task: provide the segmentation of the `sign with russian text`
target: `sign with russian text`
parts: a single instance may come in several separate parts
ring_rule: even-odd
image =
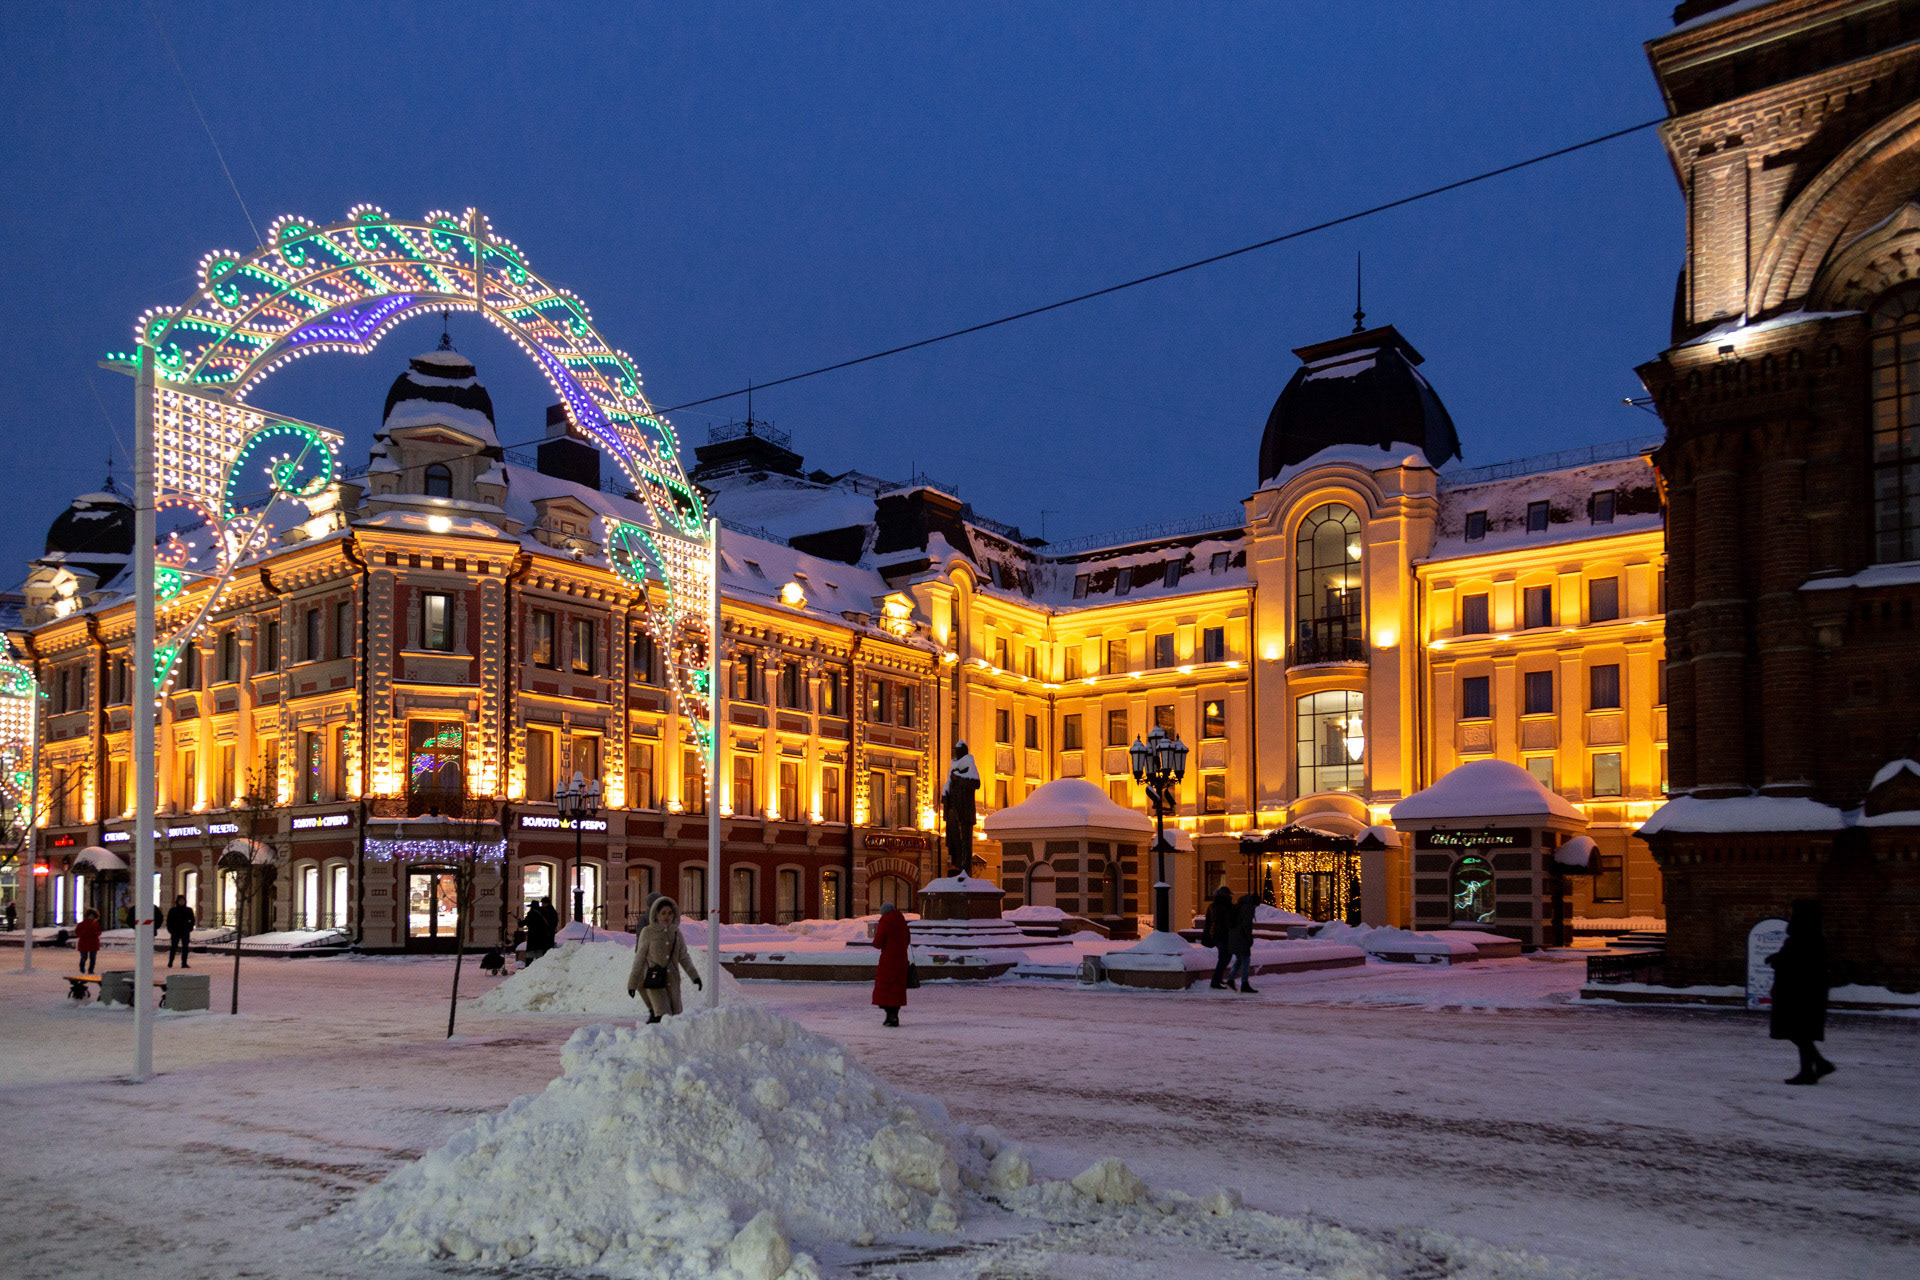
[[[1515,848],[1531,848],[1533,843],[1531,830],[1524,828],[1486,828],[1475,830],[1434,830],[1417,832],[1415,848],[1420,849]]]
[[[609,828],[605,819],[574,819],[542,814],[520,814],[517,825],[523,830],[576,830],[592,832],[604,832]]]

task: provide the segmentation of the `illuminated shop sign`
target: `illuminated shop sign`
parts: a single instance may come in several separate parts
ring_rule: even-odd
[[[54,836],[51,842],[52,847],[61,848],[75,846],[78,842],[75,836],[67,834]]]
[[[576,830],[595,832],[606,832],[608,825],[605,819],[571,819],[551,815],[523,814],[518,817],[518,825],[521,829],[546,830]]]
[[[924,852],[932,847],[930,838],[923,835],[909,835],[886,833],[866,833],[863,838],[864,847],[887,852]]]
[[[176,838],[197,837],[202,834],[202,830],[197,824],[188,826],[175,826],[166,828],[164,833],[166,838]]]
[[[101,840],[103,844],[129,842],[132,833],[124,831],[106,831],[102,833]]]
[[[209,835],[234,835],[238,833],[238,824],[231,822],[209,823],[206,829]]]
[[[1529,848],[1533,846],[1532,830],[1523,828],[1488,828],[1477,830],[1435,830],[1416,833],[1416,849],[1511,848]]]
[[[296,831],[318,829],[329,829],[349,826],[352,821],[352,813],[343,812],[323,815],[313,815],[297,817],[292,820],[292,829]]]

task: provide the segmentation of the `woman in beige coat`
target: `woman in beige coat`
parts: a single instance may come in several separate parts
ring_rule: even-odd
[[[653,905],[649,924],[638,933],[633,964],[626,987],[631,997],[637,993],[643,997],[650,1012],[648,1024],[657,1023],[667,1014],[677,1015],[683,1011],[680,977],[682,969],[698,988],[703,982],[692,961],[681,931],[678,909],[671,899],[662,896]],[[667,986],[649,989],[643,985],[649,967],[663,967],[667,974]]]

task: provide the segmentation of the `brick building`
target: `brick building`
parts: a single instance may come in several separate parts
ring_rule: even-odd
[[[1687,257],[1675,291],[1672,346],[1639,370],[1668,429],[1657,460],[1667,499],[1667,624],[1672,800],[1643,829],[1666,877],[1670,981],[1742,983],[1748,929],[1802,897],[1822,898],[1839,980],[1920,987],[1920,764],[1920,662],[1914,616],[1920,597],[1920,13],[1916,0],[1793,0],[1740,4],[1691,2],[1675,10],[1676,29],[1647,45],[1670,115],[1661,134],[1688,203]]]

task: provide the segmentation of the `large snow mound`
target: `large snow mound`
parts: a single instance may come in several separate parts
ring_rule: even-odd
[[[574,1032],[563,1052],[563,1074],[541,1094],[526,1096],[365,1192],[343,1210],[387,1252],[497,1266],[515,1264],[592,1270],[596,1274],[676,1280],[736,1273],[745,1280],[799,1280],[819,1272],[793,1245],[859,1241],[906,1232],[953,1230],[960,1211],[959,1134],[938,1102],[901,1093],[849,1058],[842,1046],[768,1010],[747,1006],[692,1014],[651,1026],[593,1025]]]
[[[634,955],[632,943],[606,942],[569,943],[552,950],[467,1004],[478,1012],[511,1014],[528,1013],[586,1014],[603,1016],[644,1017],[648,1011],[639,997],[628,997],[626,986]],[[722,967],[718,976],[722,1003],[739,1000],[739,984]],[[706,996],[682,974],[682,999],[689,1009],[703,1007]],[[705,948],[690,948],[694,965],[705,977]]]

